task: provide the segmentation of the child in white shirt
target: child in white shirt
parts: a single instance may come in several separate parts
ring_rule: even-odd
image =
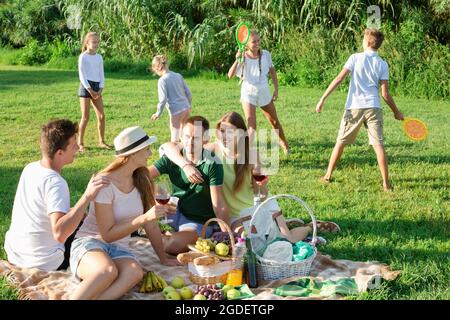
[[[239,63],[238,59],[241,55],[239,51],[236,54],[236,60],[230,68],[228,72],[228,77],[238,76],[241,80],[242,84],[241,89],[241,101],[248,125],[250,139],[253,141],[256,128],[256,107],[260,106],[265,116],[276,131],[279,137],[281,146],[286,154],[290,153],[288,144],[282,127],[277,115],[274,103],[278,97],[278,81],[276,71],[272,62],[271,56],[268,51],[260,49],[260,37],[257,32],[252,31],[247,45],[247,49],[244,53],[242,63]],[[274,91],[271,95],[267,75],[270,73],[274,87]]]
[[[82,52],[79,57],[78,63],[80,83],[78,94],[80,98],[80,104],[82,116],[80,121],[78,143],[80,147],[80,152],[85,151],[84,140],[84,135],[87,124],[88,124],[90,103],[91,102],[97,115],[98,124],[99,146],[102,148],[110,149],[110,146],[105,143],[105,118],[103,101],[101,96],[104,86],[104,73],[102,56],[96,52],[99,45],[99,38],[97,34],[93,32],[88,32],[85,37],[82,48]]]
[[[383,181],[383,187],[385,191],[391,190],[391,185],[388,176],[388,169],[383,136],[383,117],[378,92],[381,85],[382,97],[389,106],[394,114],[395,119],[403,120],[404,116],[398,109],[389,92],[388,85],[388,64],[379,57],[377,51],[384,39],[383,33],[375,29],[366,29],[364,33],[363,47],[365,51],[351,55],[342,70],[329,86],[316,106],[316,112],[321,112],[326,99],[345,78],[348,74],[352,74],[344,114],[341,123],[336,144],[331,156],[326,174],[320,179],[324,182],[330,182],[333,171],[344,150],[345,145],[353,143],[362,124],[368,129],[369,142],[373,147],[376,154]]]

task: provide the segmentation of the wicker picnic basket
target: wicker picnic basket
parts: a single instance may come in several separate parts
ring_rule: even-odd
[[[313,255],[303,260],[286,262],[279,262],[263,258],[255,252],[257,263],[257,267],[258,277],[263,280],[276,280],[296,276],[305,276],[309,275],[312,264],[317,254],[316,244],[317,240],[317,222],[312,211],[304,201],[295,196],[286,194],[283,194],[270,197],[260,204],[255,211],[250,222],[250,226],[249,230],[251,230],[263,207],[271,200],[279,198],[286,198],[291,199],[301,204],[307,211],[312,219],[313,229],[312,241],[310,243],[314,251]]]
[[[219,224],[219,226],[229,234],[231,247],[232,247],[231,257],[225,257],[219,256],[214,253],[204,253],[197,249],[192,245],[187,246],[193,251],[203,253],[204,255],[216,257],[222,261],[220,263],[204,266],[196,266],[192,263],[188,263],[189,277],[191,282],[198,285],[225,283],[227,278],[228,272],[233,268],[233,264],[236,258],[235,253],[235,241],[233,233],[228,225],[223,220],[216,218],[211,218],[203,225],[200,237],[205,239],[207,227],[210,223],[215,222]]]

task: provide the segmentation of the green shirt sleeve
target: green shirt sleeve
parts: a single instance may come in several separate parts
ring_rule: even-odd
[[[223,180],[224,176],[223,165],[220,163],[214,162],[211,166],[209,171],[208,173],[210,184],[210,186],[219,186],[223,185]]]
[[[167,174],[169,173],[169,169],[170,161],[166,155],[163,156],[155,162],[153,164],[156,168],[160,174]]]

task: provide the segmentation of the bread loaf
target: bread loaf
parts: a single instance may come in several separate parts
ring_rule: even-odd
[[[203,257],[204,255],[205,254],[201,253],[190,251],[191,252],[181,253],[177,255],[177,259],[182,265],[187,264],[190,262],[194,262],[192,261],[196,258]]]
[[[209,256],[201,256],[203,257],[198,257],[193,260],[194,265],[199,266],[204,266],[216,264],[220,262],[220,261],[218,258]]]

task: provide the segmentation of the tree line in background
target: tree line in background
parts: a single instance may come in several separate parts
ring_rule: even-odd
[[[111,71],[124,69],[145,72],[152,55],[163,53],[167,55],[173,68],[179,70],[210,70],[222,75],[232,62],[237,48],[234,39],[235,27],[242,21],[247,21],[260,33],[263,47],[270,50],[282,84],[312,87],[325,87],[341,69],[350,54],[362,49],[362,32],[367,24],[369,6],[378,5],[381,11],[381,28],[387,37],[379,53],[390,65],[390,77],[394,91],[408,95],[446,98],[450,96],[449,74],[450,70],[450,0],[401,1],[381,0],[377,1],[359,0],[182,0],[34,0],[0,0],[0,40],[3,47],[21,48],[11,63],[26,64],[49,64],[56,67],[63,60],[62,67],[76,68],[76,57],[79,53],[82,37],[88,31],[95,31],[100,34],[102,42],[100,52],[105,57],[106,67]]]

